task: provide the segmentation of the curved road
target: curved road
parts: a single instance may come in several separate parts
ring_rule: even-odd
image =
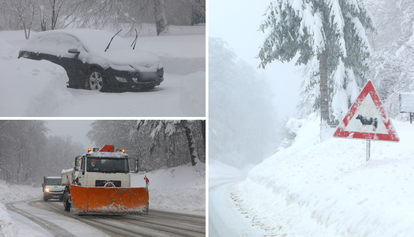
[[[38,229],[39,235],[58,236],[140,236],[205,236],[205,217],[201,216],[150,210],[148,215],[74,215],[65,211],[61,202],[53,201],[45,202],[42,200],[33,199],[31,200],[20,201],[6,204],[7,209],[18,214],[26,219],[25,221],[29,220],[32,229]]]
[[[253,227],[250,221],[242,214],[246,214],[236,206],[230,196],[230,187],[242,181],[246,178],[246,175],[235,176],[210,180],[209,185],[209,236],[214,237],[220,236],[224,237],[239,236],[261,236],[260,231]]]

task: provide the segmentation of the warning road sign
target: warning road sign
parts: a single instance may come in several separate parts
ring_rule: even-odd
[[[399,141],[399,138],[390,120],[386,114],[383,106],[370,80],[368,82],[352,106],[343,120],[339,125],[333,137],[355,138],[360,139],[374,140]]]

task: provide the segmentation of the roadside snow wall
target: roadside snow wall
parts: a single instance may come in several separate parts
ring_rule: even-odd
[[[407,123],[392,121],[401,139],[399,143],[379,141],[371,142],[371,159],[366,162],[366,144],[365,140],[332,138],[319,143],[319,118],[314,118],[303,122],[291,147],[280,151],[251,170],[246,180],[233,187],[231,192],[235,202],[254,225],[267,231],[268,235],[288,236],[411,236],[414,231],[414,187],[412,183],[414,176],[414,146],[412,146],[414,126]]]

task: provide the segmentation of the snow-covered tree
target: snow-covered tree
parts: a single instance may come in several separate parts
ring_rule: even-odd
[[[98,120],[91,124],[91,129],[87,134],[88,139],[95,143],[96,147],[101,147],[106,144],[111,144],[117,147],[125,149],[131,158],[138,158],[140,165],[140,170],[152,170],[164,167],[174,167],[191,162],[193,166],[200,162],[205,162],[205,126],[205,121],[197,120],[126,120]]]
[[[367,6],[372,15],[377,27],[377,34],[370,37],[374,51],[372,59],[370,62],[370,77],[372,79],[387,112],[393,118],[408,119],[408,114],[399,114],[399,92],[414,92],[414,59],[412,56],[414,52],[414,2],[410,0],[400,0],[396,1],[388,0],[383,0],[379,1],[373,0],[367,0]]]
[[[367,69],[367,64],[366,60],[370,54],[370,46],[366,31],[374,30],[373,24],[362,0],[277,0],[270,4],[265,13],[265,19],[260,26],[260,30],[269,33],[260,49],[258,56],[261,60],[260,66],[264,69],[266,65],[274,60],[284,61],[290,61],[297,57],[296,65],[306,64],[305,79],[302,86],[302,108],[308,114],[310,107],[314,110],[321,109],[321,119],[327,123],[342,119],[348,108],[357,97],[359,90],[358,86],[362,86],[365,80],[364,75]]]
[[[140,120],[136,126],[136,130],[142,134],[147,134],[151,138],[150,149],[150,157],[152,153],[156,146],[160,144],[160,137],[168,137],[172,138],[176,136],[184,133],[187,140],[187,145],[190,156],[191,163],[194,167],[200,161],[197,150],[197,146],[196,137],[193,131],[195,128],[194,124],[197,124],[199,128],[204,129],[202,125],[204,123],[199,120],[155,120],[151,121],[145,120]],[[173,153],[173,148],[171,147],[167,148],[166,146],[167,153]],[[145,129],[145,127],[151,127],[151,129]],[[205,131],[201,131],[202,135]],[[170,142],[170,144],[174,144],[174,142]]]

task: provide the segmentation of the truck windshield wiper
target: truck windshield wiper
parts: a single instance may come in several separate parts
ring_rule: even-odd
[[[130,46],[131,48],[133,45],[133,51],[135,49],[136,41],[137,43],[138,34],[136,29],[135,28],[136,36],[134,40]]]
[[[108,48],[109,48],[112,41],[117,34],[122,31],[122,29],[118,31],[111,39],[104,52],[106,52]]]

